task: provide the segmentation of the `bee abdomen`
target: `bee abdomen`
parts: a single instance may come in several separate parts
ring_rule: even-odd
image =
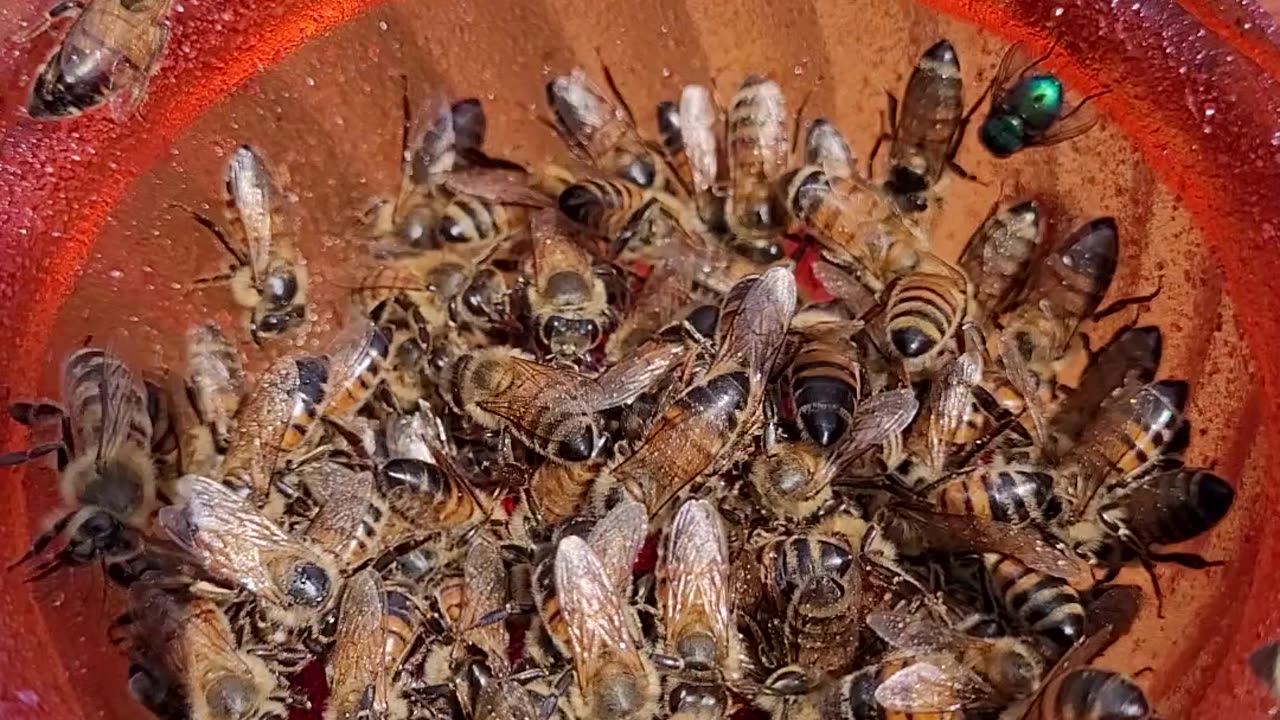
[[[1084,630],[1085,612],[1077,592],[1065,581],[1035,570],[1013,558],[987,552],[983,558],[995,594],[1010,612],[1032,631],[1052,641],[1061,650],[1071,647],[1081,636]]]
[[[848,426],[861,389],[860,367],[856,360],[824,343],[813,343],[801,349],[792,366],[792,389],[798,414],[805,433],[821,446],[829,446],[841,437]]]
[[[952,278],[928,273],[917,273],[907,277],[895,287],[888,304],[886,326],[890,340],[895,350],[905,358],[915,358],[928,354],[953,333],[962,316],[965,302],[965,291]]]

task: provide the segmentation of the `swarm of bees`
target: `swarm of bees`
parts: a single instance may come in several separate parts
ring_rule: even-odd
[[[1158,327],[1126,327],[1094,352],[1081,341],[1092,320],[1149,297],[1102,304],[1117,266],[1119,229],[1111,218],[1092,219],[1064,237],[1049,237],[1037,203],[1018,197],[993,210],[955,262],[935,255],[916,214],[937,206],[968,120],[956,52],[945,40],[925,51],[889,116],[887,169],[879,181],[858,171],[848,140],[830,120],[810,119],[798,150],[779,85],[759,74],[746,77],[722,113],[709,89],[695,85],[657,107],[656,141],[645,137],[625,103],[577,69],[546,83],[549,115],[576,162],[531,168],[488,154],[482,104],[431,97],[416,114],[405,90],[401,187],[367,213],[370,268],[351,295],[351,320],[319,353],[285,353],[256,374],[223,329],[200,323],[187,334],[185,368],[141,374],[107,349],[83,347],[65,361],[61,400],[16,403],[10,413],[46,436],[0,465],[56,454],[64,507],[19,562],[40,577],[67,566],[101,563],[130,601],[112,634],[130,661],[129,688],[160,719],[279,719],[301,706],[333,718],[527,720],[714,720],[749,710],[784,720],[900,718],[1153,718],[1156,712],[1134,679],[1090,664],[1133,623],[1145,592],[1113,581],[1128,564],[1145,568],[1158,607],[1157,562],[1204,568],[1221,563],[1167,548],[1208,532],[1232,507],[1232,485],[1207,470],[1185,466],[1187,382],[1157,378],[1162,345]],[[244,145],[229,159],[226,223],[194,215],[235,261],[222,276],[255,344],[295,332],[308,319],[306,269],[292,236],[289,206],[264,155]],[[1080,134],[1095,120],[1016,46],[1001,63],[981,137],[999,155]],[[325,699],[300,697],[288,679],[314,663],[326,668]],[[829,301],[802,297],[792,266],[808,253]],[[1071,385],[1059,376],[1083,352],[1086,369]]]

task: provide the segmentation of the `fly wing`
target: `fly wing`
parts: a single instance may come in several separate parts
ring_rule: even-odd
[[[250,263],[255,278],[262,277],[270,260],[275,227],[273,227],[273,207],[275,190],[271,176],[261,155],[252,146],[242,145],[236,149],[228,166],[226,180],[228,193],[243,228],[248,246]]]
[[[676,514],[667,533],[659,584],[664,627],[672,634],[690,618],[705,623],[716,635],[717,645],[722,655],[727,654],[731,633],[736,632],[730,590],[730,563],[727,541],[720,515],[711,504],[703,499],[688,500]]]
[[[615,590],[622,595],[630,595],[633,567],[646,538],[648,527],[648,519],[644,506],[637,502],[628,499],[617,505],[594,526],[588,536],[587,543],[601,563]]]

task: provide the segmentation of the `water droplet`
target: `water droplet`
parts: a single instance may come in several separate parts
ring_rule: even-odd
[[[793,74],[798,76],[803,74],[804,70],[803,65],[798,64],[793,67]]]
[[[1053,13],[1053,17],[1060,17],[1064,14],[1065,10],[1063,7],[1059,6],[1054,8]]]
[[[378,26],[381,31],[388,31],[389,27],[386,21],[379,21]]]
[[[315,82],[314,78],[313,78],[309,76],[305,78],[305,83],[309,86],[315,86],[316,82]]]
[[[118,279],[122,278],[124,274],[122,270],[116,269],[112,269],[107,273],[110,278],[119,280]]]
[[[1270,139],[1270,144],[1274,146],[1280,146],[1280,131],[1275,131],[1272,135]]]
[[[170,283],[169,287],[174,290],[181,290],[184,286],[180,283],[175,281]]]
[[[1203,115],[1205,119],[1212,118],[1216,113],[1216,107],[1211,103],[1209,103],[1204,106],[1203,111]]]
[[[663,67],[661,73],[662,71],[662,77],[669,78],[673,75],[671,69],[667,67]]]
[[[25,689],[21,690],[15,691],[14,696],[19,702],[29,707],[37,707],[40,702],[39,696],[35,691]]]

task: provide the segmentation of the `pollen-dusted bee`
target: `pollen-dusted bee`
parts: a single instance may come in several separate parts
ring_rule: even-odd
[[[771,514],[783,519],[804,519],[812,516],[832,498],[831,483],[850,463],[868,450],[883,444],[903,430],[914,417],[919,404],[911,390],[894,390],[875,395],[863,402],[851,417],[849,426],[843,438],[834,446],[826,450],[808,443],[789,443],[771,452],[757,456],[751,465],[750,480]]]
[[[777,83],[755,74],[745,78],[731,101],[727,115],[727,154],[729,174],[729,189],[725,209],[732,247],[756,262],[768,263],[781,259],[783,252],[779,236],[785,224],[786,212],[776,189],[776,182],[785,172],[789,154],[788,119],[784,96]]]
[[[1044,234],[1043,220],[1038,205],[1033,201],[1025,201],[998,211],[996,206],[983,223],[970,238],[959,260],[959,266],[967,275],[973,285],[974,297],[979,315],[975,320],[981,322],[987,317],[997,317],[1020,290],[1038,253]]]
[[[185,349],[187,370],[186,395],[201,421],[211,429],[215,445],[219,451],[225,451],[233,433],[236,413],[244,396],[246,379],[239,353],[218,327],[210,322],[192,327],[187,332]]]
[[[592,83],[581,68],[575,68],[569,74],[555,77],[546,86],[546,98],[558,132],[571,151],[585,162],[644,188],[662,189],[667,184],[667,168],[661,157],[639,134],[629,112],[608,100]]]
[[[890,148],[888,161],[889,171],[885,186],[905,211],[916,212],[926,209],[928,193],[933,190],[947,169],[957,170],[954,158],[966,126],[962,78],[958,58],[950,42],[942,39],[926,50],[912,71],[900,107],[896,98],[889,96],[888,115]]]
[[[25,37],[33,37],[46,31],[55,22],[73,13],[77,13],[53,54],[39,70],[27,101],[27,112],[34,120],[57,120],[73,117],[107,103],[116,121],[123,121],[137,111],[145,97],[147,84],[158,66],[169,35],[166,19],[173,0],[92,0],[84,3],[59,2]]]
[[[287,628],[302,628],[313,623],[335,603],[340,590],[341,578],[333,558],[288,535],[244,499],[214,480],[198,476],[187,476],[180,481],[179,492],[186,504],[161,508],[157,516],[157,525],[175,542],[192,556],[204,571],[220,580],[248,590],[258,600],[268,619]]]
[[[734,446],[754,432],[764,397],[764,386],[783,344],[786,330],[795,312],[795,279],[786,268],[774,268],[762,275],[745,279],[734,286],[722,306],[717,335],[718,356],[698,383],[684,391],[663,414],[639,449],[607,473],[606,482],[596,484],[599,499],[608,503],[614,486],[644,503],[652,516],[664,507],[693,480],[716,464],[726,462]]]
[[[147,392],[140,377],[115,355],[98,348],[84,348],[73,353],[63,366],[61,396],[66,409],[47,403],[19,404],[10,409],[13,416],[31,425],[60,427],[59,439],[0,456],[0,466],[19,464],[56,451],[58,457],[59,487],[64,509],[48,529],[40,534],[18,562],[22,564],[49,551],[52,543],[61,537],[66,542],[36,568],[34,578],[43,576],[66,564],[84,564],[100,557],[109,562],[126,559],[141,551],[142,535],[158,505],[155,469],[151,453],[153,426],[148,410]]]
[[[600,343],[612,317],[605,285],[594,269],[591,257],[562,225],[554,211],[545,211],[534,215],[531,226],[533,241],[533,271],[527,290],[527,299],[537,337],[555,356],[569,359],[577,359]]]
[[[735,621],[735,612],[730,575],[729,550],[721,516],[706,500],[689,500],[681,506],[668,529],[657,569],[659,605],[662,615],[664,662],[680,673],[671,678],[667,692],[672,714],[690,718],[703,717],[722,718],[725,712],[723,684],[736,682],[742,675],[742,652]]]
[[[288,716],[286,688],[259,657],[238,647],[231,625],[222,610],[211,600],[186,594],[171,594],[143,582],[131,586],[128,625],[132,666],[130,686],[138,700],[161,717],[188,717],[194,720],[284,720]],[[164,715],[164,708],[183,708],[180,715]]]
[[[196,281],[198,285],[228,282],[234,302],[250,311],[248,327],[254,343],[283,334],[299,326],[306,317],[308,275],[305,262],[295,245],[295,229],[288,214],[284,196],[258,150],[243,144],[234,151],[226,173],[227,214],[234,230],[232,235],[208,217],[192,212],[197,222],[211,232],[234,261],[233,267],[225,273]]]
[[[569,639],[576,682],[570,693],[570,701],[575,717],[591,720],[646,720],[656,715],[660,689],[659,677],[645,651],[638,621],[596,552],[581,537],[569,536],[561,540],[556,550],[555,573],[557,592]]]
[[[1048,55],[1029,61],[1025,44],[1015,43],[1004,55],[992,81],[990,111],[979,128],[979,138],[984,147],[997,157],[1003,158],[1030,147],[1056,144],[1086,133],[1098,122],[1098,116],[1087,109],[1088,101],[1105,93],[1097,93],[1081,100],[1068,110],[1063,83],[1056,75],[1035,69]]]
[[[259,507],[267,505],[273,499],[271,480],[283,457],[301,446],[314,427],[327,393],[329,374],[327,360],[322,357],[300,356],[285,356],[274,363],[263,372],[243,402],[236,417],[237,427],[231,438],[223,462],[221,480],[230,488],[249,497]]]
[[[569,463],[587,462],[598,455],[606,439],[600,412],[632,401],[672,367],[681,349],[658,347],[654,352],[630,356],[597,378],[591,378],[569,369],[539,363],[510,348],[491,348],[460,358],[454,368],[451,394],[454,404],[483,427],[508,429],[534,450],[558,462]]]
[[[1032,646],[1016,638],[1003,637],[991,639],[971,636],[923,616],[882,610],[877,610],[867,615],[867,624],[883,639],[894,647],[916,655],[916,661],[888,678],[876,688],[875,699],[887,709],[903,712],[944,712],[972,708],[1002,707],[1014,701],[1031,696],[1037,689],[1046,670],[1043,660]]]

